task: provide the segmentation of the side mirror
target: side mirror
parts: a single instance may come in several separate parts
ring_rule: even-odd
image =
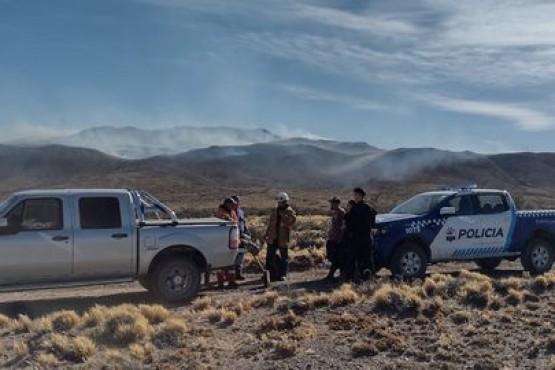
[[[6,228],[10,225],[8,225],[8,222],[7,218],[0,218],[0,228]]]
[[[447,216],[456,215],[456,208],[454,207],[442,207],[439,212],[441,216]]]

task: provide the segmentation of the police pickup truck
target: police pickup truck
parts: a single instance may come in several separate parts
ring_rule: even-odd
[[[442,261],[473,260],[482,269],[495,269],[503,259],[516,260],[519,256],[524,270],[538,275],[551,270],[555,257],[555,210],[518,211],[511,196],[507,191],[480,189],[472,186],[451,190],[441,190],[422,193],[400,204],[388,213],[377,216],[377,230],[375,238],[375,263],[378,268],[386,267],[396,276],[407,278],[424,277],[428,264]]]
[[[183,302],[192,299],[198,292],[202,274],[233,267],[238,254],[239,234],[235,224],[215,218],[207,219],[178,220],[174,212],[147,192],[135,190],[105,189],[93,189],[89,190],[71,189],[67,190],[37,190],[16,193],[0,204],[0,292],[44,288],[72,287],[85,285],[119,283],[137,280],[156,297],[166,302]]]

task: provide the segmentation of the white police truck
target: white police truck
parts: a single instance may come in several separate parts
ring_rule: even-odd
[[[555,210],[538,210],[518,211],[512,196],[507,191],[479,189],[475,186],[466,186],[455,189],[445,189],[421,193],[402,203],[386,214],[377,215],[377,231],[375,239],[375,263],[378,268],[384,267],[390,269],[393,275],[408,278],[424,277],[428,264],[445,261],[472,260],[482,269],[495,269],[504,259],[513,260],[520,258],[523,268],[533,274],[540,274],[551,270],[555,256]]]

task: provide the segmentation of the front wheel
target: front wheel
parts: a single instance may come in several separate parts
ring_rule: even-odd
[[[421,278],[425,276],[428,262],[428,259],[426,254],[422,247],[414,243],[409,242],[401,245],[397,248],[392,257],[390,265],[390,269],[393,275],[405,279]]]
[[[531,240],[527,243],[521,256],[521,263],[524,269],[534,274],[541,274],[550,270],[554,262],[555,256],[554,248],[547,240],[536,238]]]
[[[480,259],[475,261],[479,268],[483,270],[493,270],[495,269],[501,264],[502,260],[501,258],[483,258],[485,259]]]
[[[186,259],[180,259],[177,257],[170,257],[161,261],[155,269],[151,277],[150,286],[150,290],[156,298],[162,301],[170,303],[184,303],[189,301],[196,297],[200,287],[201,275],[199,267],[193,262]]]

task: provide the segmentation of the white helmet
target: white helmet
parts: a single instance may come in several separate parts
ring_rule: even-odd
[[[289,197],[287,193],[283,192],[281,192],[277,194],[276,199],[279,202],[287,202],[289,201]]]

